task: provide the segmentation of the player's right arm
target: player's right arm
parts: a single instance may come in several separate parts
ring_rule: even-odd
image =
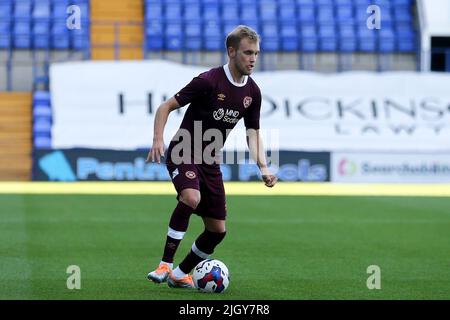
[[[168,117],[171,112],[181,107],[177,100],[173,97],[166,101],[161,104],[158,108],[155,115],[154,122],[154,128],[153,143],[150,151],[148,154],[146,161],[148,162],[151,160],[152,162],[157,161],[157,163],[161,163],[161,159],[164,155],[164,142],[163,135],[165,126],[167,122]]]

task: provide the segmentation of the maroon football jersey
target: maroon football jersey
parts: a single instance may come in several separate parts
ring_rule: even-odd
[[[199,149],[200,145],[202,150],[212,141],[203,141],[202,136],[209,129],[215,129],[221,132],[222,138],[219,142],[221,150],[229,133],[240,119],[244,117],[244,124],[247,129],[259,129],[260,112],[261,104],[261,93],[259,88],[251,77],[245,76],[243,83],[237,83],[233,81],[227,64],[221,67],[215,68],[203,73],[196,77],[186,86],[174,96],[178,103],[182,106],[190,103],[179,129],[184,129],[190,132],[192,156],[195,148]],[[168,159],[170,159],[170,153],[172,149],[179,141],[171,140],[168,150]],[[196,122],[196,131],[194,136],[194,123]]]

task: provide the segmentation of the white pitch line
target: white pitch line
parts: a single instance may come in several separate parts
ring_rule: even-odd
[[[272,188],[266,188],[262,182],[226,182],[225,187],[227,195],[261,195],[266,196],[279,195],[338,196],[410,196],[433,197],[450,197],[450,184],[354,184],[320,183],[280,182]],[[175,195],[175,190],[171,182],[0,182],[0,194],[125,194]]]

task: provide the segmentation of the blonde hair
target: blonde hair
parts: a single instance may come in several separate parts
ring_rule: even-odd
[[[260,41],[260,37],[257,32],[253,29],[247,26],[243,25],[239,25],[232,31],[227,35],[226,42],[226,48],[233,47],[234,49],[238,49],[241,41],[242,39],[247,38],[253,41],[258,42]]]

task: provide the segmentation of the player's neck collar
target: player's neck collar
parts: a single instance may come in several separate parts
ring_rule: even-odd
[[[242,83],[238,83],[234,81],[230,71],[229,66],[228,64],[227,64],[223,66],[224,71],[228,80],[235,86],[240,87],[242,87],[246,85],[248,80],[248,75],[244,76],[244,80]]]

